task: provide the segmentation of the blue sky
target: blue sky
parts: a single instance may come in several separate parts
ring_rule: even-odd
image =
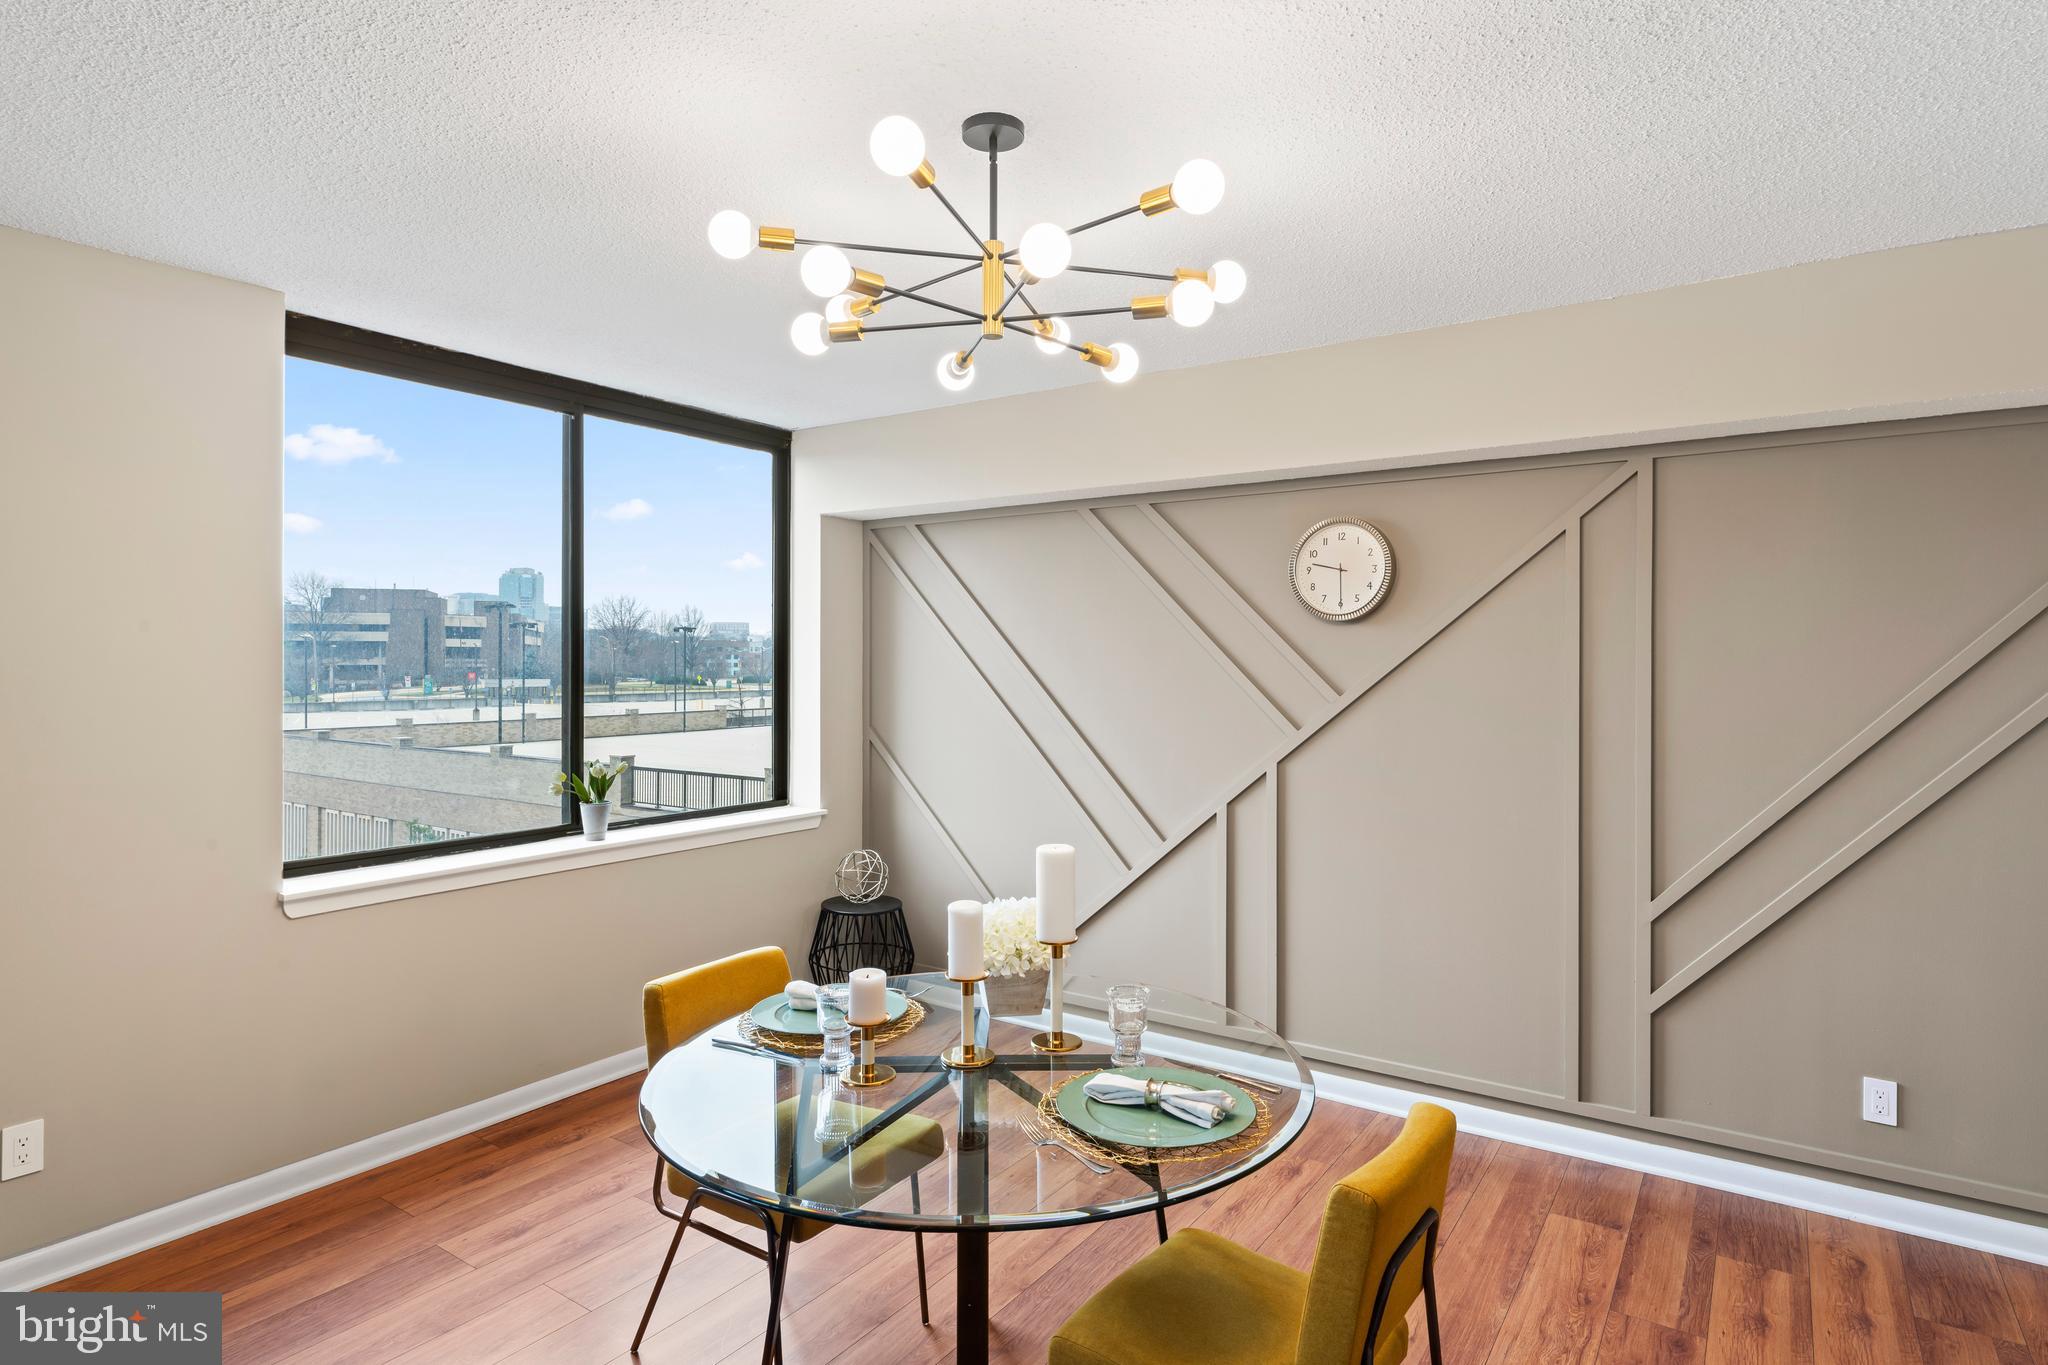
[[[313,569],[344,585],[424,588],[439,593],[496,592],[499,574],[514,565],[538,568],[547,575],[547,601],[561,605],[561,421],[560,414],[290,357],[286,362],[284,465],[284,560],[286,576]],[[746,620],[758,634],[772,629],[772,460],[763,453],[594,417],[585,429],[586,601],[624,593],[659,613],[697,605],[709,620]]]

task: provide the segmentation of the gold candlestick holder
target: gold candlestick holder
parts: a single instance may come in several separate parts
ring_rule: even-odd
[[[1083,1045],[1080,1037],[1063,1031],[1063,969],[1066,950],[1075,940],[1047,943],[1051,953],[1049,989],[1051,1024],[1051,1031],[1036,1033],[1030,1038],[1030,1046],[1036,1052],[1058,1054],[1076,1051]]]
[[[974,998],[977,985],[984,977],[966,979],[950,978],[958,982],[962,990],[962,1042],[945,1050],[941,1055],[942,1064],[951,1069],[979,1069],[993,1064],[994,1054],[988,1049],[979,1047],[974,1040]]]
[[[875,1062],[873,1031],[879,1024],[856,1024],[861,1036],[857,1063],[845,1073],[845,1083],[852,1087],[867,1088],[884,1085],[895,1079],[897,1072],[893,1067]]]

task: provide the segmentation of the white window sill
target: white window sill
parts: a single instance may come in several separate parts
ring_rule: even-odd
[[[826,814],[824,808],[787,806],[614,830],[605,841],[589,841],[578,835],[389,864],[297,876],[282,881],[277,899],[286,917],[296,918],[510,880],[817,828]]]

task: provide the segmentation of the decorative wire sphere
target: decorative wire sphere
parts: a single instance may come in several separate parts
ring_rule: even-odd
[[[888,880],[888,867],[879,854],[872,849],[861,849],[847,854],[836,869],[835,880],[839,894],[848,901],[856,904],[870,902],[884,893]]]

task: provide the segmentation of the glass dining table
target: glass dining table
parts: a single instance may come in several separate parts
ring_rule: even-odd
[[[952,1069],[942,1055],[963,1039],[963,992],[941,973],[890,978],[916,1004],[905,1032],[876,1045],[876,1059],[897,1072],[885,1085],[855,1089],[816,1057],[763,1044],[781,1041],[736,1016],[671,1050],[649,1071],[640,1093],[641,1127],[663,1160],[720,1195],[762,1211],[833,1223],[955,1236],[956,1357],[963,1365],[988,1359],[989,1233],[1058,1227],[1150,1213],[1165,1240],[1167,1207],[1217,1189],[1256,1171],[1287,1147],[1307,1123],[1316,1095],[1308,1065],[1274,1030],[1243,1012],[1172,990],[1152,986],[1142,1062],[1220,1076],[1257,1111],[1225,1139],[1155,1147],[1103,1140],[1063,1124],[1081,1098],[1060,1088],[1111,1065],[1111,1034],[1105,1006],[1110,981],[1068,975],[1063,1023],[1081,1046],[1064,1054],[1034,1050],[1031,1038],[1050,1027],[1048,1014],[991,1012],[985,991],[972,996],[971,1036],[992,1060],[978,1069]],[[901,1162],[885,1159],[914,1125],[924,1154],[917,1179],[902,1179]],[[831,1256],[829,1236],[808,1254]],[[1186,1131],[1151,1137],[1189,1143]]]

